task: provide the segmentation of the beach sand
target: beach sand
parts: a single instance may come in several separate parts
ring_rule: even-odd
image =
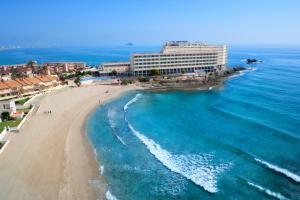
[[[21,129],[19,133],[14,133],[9,135],[10,142],[6,149],[0,156],[0,199],[10,200],[27,199],[33,200],[40,199],[46,200],[67,199],[77,200],[92,199],[104,199],[106,188],[105,181],[99,176],[98,165],[95,159],[91,146],[86,137],[85,132],[85,125],[88,115],[99,105],[99,101],[104,102],[113,99],[125,91],[139,89],[135,86],[92,85],[84,87],[63,89],[60,91],[52,92],[36,100],[41,107],[29,117]],[[44,112],[51,110],[52,114],[44,114]],[[109,93],[105,92],[109,89]]]

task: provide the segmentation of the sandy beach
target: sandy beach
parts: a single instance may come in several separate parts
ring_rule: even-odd
[[[80,200],[89,199],[104,199],[106,188],[104,180],[99,176],[98,165],[96,161],[91,147],[85,135],[85,125],[88,115],[99,105],[99,101],[103,102],[111,100],[126,91],[139,89],[135,86],[90,85],[90,86],[75,88],[67,88],[44,95],[35,100],[39,107],[27,120],[21,129],[19,133],[13,133],[9,135],[10,142],[6,149],[0,156],[0,199],[11,200],[26,199],[34,200],[41,199],[45,200],[64,199]],[[52,114],[46,114],[43,112],[51,110]],[[105,92],[109,89],[109,93]]]

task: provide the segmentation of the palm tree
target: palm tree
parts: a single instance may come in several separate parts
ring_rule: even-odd
[[[33,72],[37,71],[35,69],[36,61],[31,60],[31,61],[28,62],[27,65],[28,68],[31,68],[32,72]]]

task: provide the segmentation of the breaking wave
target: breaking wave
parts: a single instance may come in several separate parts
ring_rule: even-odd
[[[112,109],[109,109],[107,113],[108,120],[111,128],[114,129],[115,129],[116,125],[116,124],[113,120],[114,115],[115,117],[116,111]]]
[[[244,75],[248,72],[256,71],[258,69],[256,68],[248,68],[242,71],[239,71],[239,72],[233,75],[228,77],[228,79],[239,77]]]
[[[204,154],[182,155],[173,155],[169,152],[161,147],[161,146],[151,139],[150,139],[134,129],[132,125],[129,122],[128,125],[133,134],[143,143],[144,143],[150,152],[150,153],[154,155],[156,159],[160,161],[164,166],[173,172],[180,174],[205,190],[210,193],[214,193],[218,192],[217,184],[217,180],[220,174],[230,166],[230,164],[218,164],[220,165],[213,164],[213,155],[209,154]]]
[[[288,169],[281,168],[277,166],[262,160],[257,158],[255,158],[256,161],[262,164],[268,168],[273,170],[284,175],[289,178],[297,182],[300,182],[300,176],[293,173],[287,170]]]
[[[113,135],[124,145],[126,146],[126,144],[122,138],[122,137],[117,134],[115,128],[116,130],[116,124],[114,120],[113,120],[116,114],[116,111],[112,109],[109,109],[107,115],[110,126],[113,131]]]
[[[123,106],[125,107],[123,107],[125,112],[126,112],[129,106],[138,100],[139,100],[139,98],[143,95],[139,94],[135,94],[137,95]]]
[[[102,176],[104,172],[104,166],[102,164],[99,168],[100,174]]]
[[[268,189],[256,184],[247,181],[247,184],[257,189],[262,192],[263,192],[268,195],[272,197],[276,198],[280,200],[285,200],[289,199],[287,198],[281,194],[276,192],[274,192]]]
[[[108,190],[107,191],[105,195],[106,199],[109,200],[119,200],[114,196],[113,196],[111,192]]]

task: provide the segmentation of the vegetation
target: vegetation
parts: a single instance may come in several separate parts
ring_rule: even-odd
[[[60,74],[59,77],[60,80],[63,81],[74,78],[75,76],[75,74]]]
[[[1,132],[3,131],[5,127],[15,127],[19,125],[22,120],[21,119],[18,119],[9,121],[1,122],[0,123],[0,132]]]
[[[7,121],[13,119],[10,117],[10,113],[8,112],[2,112],[1,115],[1,120],[3,121]]]
[[[25,108],[23,109],[17,109],[18,112],[24,112],[26,115],[30,110],[30,108]]]
[[[121,85],[123,85],[132,84],[132,80],[126,79],[124,79],[121,81]]]
[[[80,72],[82,71],[76,71],[75,75],[76,77],[81,76],[91,75],[93,73],[90,71],[86,71]]]
[[[19,105],[23,105],[31,98],[29,97],[26,98],[18,100],[15,101],[15,104]]]
[[[85,71],[83,72],[78,71],[74,73],[66,73],[60,74],[59,78],[61,78],[59,79],[63,81],[74,78],[75,77],[79,77],[83,76],[90,75],[93,73],[89,71]]]
[[[17,68],[13,68],[11,71],[11,77],[13,80],[17,78],[20,78],[24,77],[23,73],[18,70]]]
[[[77,76],[74,81],[74,82],[79,88],[81,85],[81,81],[80,76]]]
[[[116,70],[113,70],[112,73],[113,76],[117,76],[117,74],[118,74]]]
[[[158,69],[154,69],[150,70],[150,75],[152,76],[156,76],[161,74],[160,70]]]
[[[27,67],[31,67],[29,68],[33,69],[35,64],[36,64],[35,61],[32,60],[27,63]]]
[[[148,82],[149,80],[149,78],[144,77],[140,77],[138,78],[139,82]]]

